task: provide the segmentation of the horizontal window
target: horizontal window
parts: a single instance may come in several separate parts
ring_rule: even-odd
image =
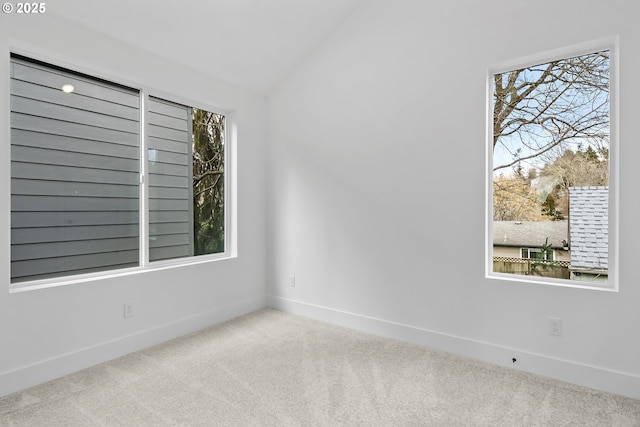
[[[554,261],[554,251],[549,249],[537,248],[522,248],[521,251],[522,258],[529,259],[543,260],[547,260]]]
[[[11,282],[15,283],[135,267],[162,260],[225,253],[226,244],[225,209],[225,119],[223,115],[158,99],[131,88],[16,55],[11,57]]]

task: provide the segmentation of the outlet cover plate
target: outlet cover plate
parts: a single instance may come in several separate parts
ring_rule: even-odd
[[[549,334],[551,335],[558,336],[562,336],[563,332],[562,324],[562,320],[561,319],[549,318]]]
[[[132,317],[134,314],[134,310],[133,303],[129,302],[125,302],[123,306],[124,312],[124,318]]]

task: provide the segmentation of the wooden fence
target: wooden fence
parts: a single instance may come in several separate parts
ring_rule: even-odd
[[[551,261],[535,259],[531,259],[507,257],[493,257],[493,271],[499,273],[504,273],[545,277],[559,278],[566,279],[570,279],[569,261]]]

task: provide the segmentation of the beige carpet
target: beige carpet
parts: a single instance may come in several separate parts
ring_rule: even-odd
[[[640,426],[640,401],[620,397],[542,378],[536,376],[398,342],[271,310],[264,310],[240,318],[0,399],[0,426],[391,426]]]

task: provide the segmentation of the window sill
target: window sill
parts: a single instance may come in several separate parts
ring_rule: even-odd
[[[611,281],[615,283],[599,284],[596,282],[592,282],[573,280],[563,280],[525,275],[518,275],[503,273],[491,273],[486,274],[486,279],[533,284],[539,284],[557,287],[580,289],[610,292],[619,292],[617,284],[613,279]]]
[[[9,289],[10,294],[58,287],[79,284],[96,281],[107,280],[159,271],[227,260],[237,258],[237,255],[221,254],[205,255],[194,257],[171,260],[157,261],[150,263],[146,266],[95,273],[84,274],[75,276],[67,276],[59,278],[48,279],[10,284]]]

